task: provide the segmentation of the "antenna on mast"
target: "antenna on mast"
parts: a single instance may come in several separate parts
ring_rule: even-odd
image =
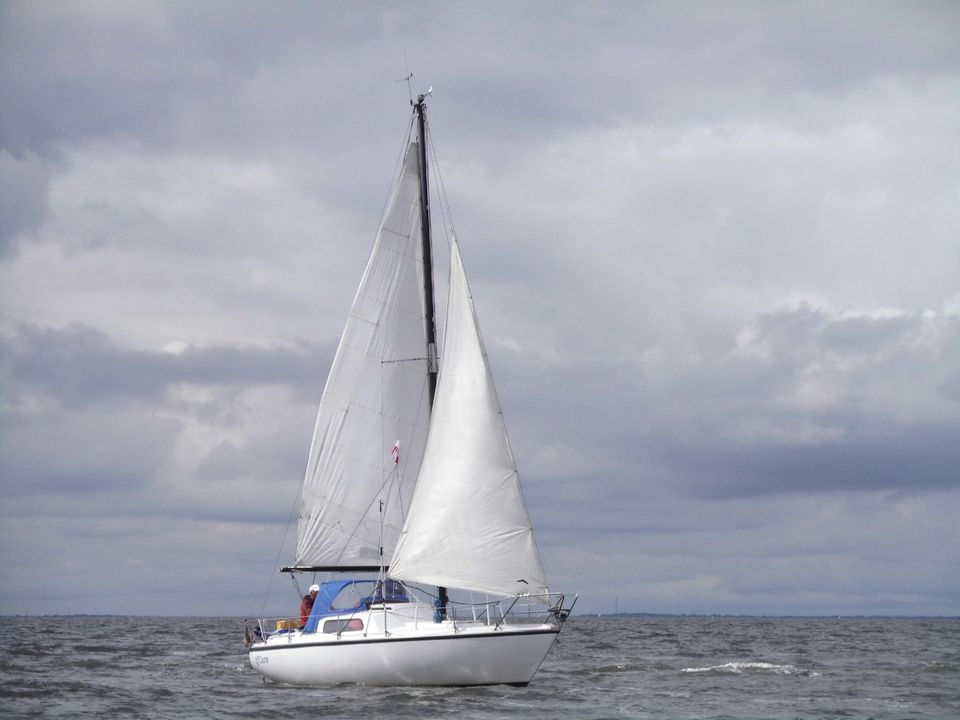
[[[408,95],[410,102],[410,106],[414,105],[411,81],[414,76],[413,73],[408,71],[408,73],[405,78],[399,79],[395,82],[406,82],[408,86]],[[406,53],[404,50],[405,66],[406,68]]]

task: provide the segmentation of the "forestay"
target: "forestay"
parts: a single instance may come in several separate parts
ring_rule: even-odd
[[[380,562],[382,500],[384,562],[389,563],[423,455],[429,420],[422,261],[417,145],[413,142],[408,149],[353,304],[322,395],[302,490],[295,566],[300,567],[377,567]],[[391,451],[399,439],[399,464],[395,464]]]
[[[547,586],[520,485],[457,244],[452,242],[447,318],[438,387],[423,464],[405,524],[391,562],[390,576],[402,580],[506,595],[546,592]]]

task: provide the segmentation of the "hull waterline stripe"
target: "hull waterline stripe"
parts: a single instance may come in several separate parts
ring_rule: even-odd
[[[249,654],[280,650],[284,650],[313,647],[339,647],[363,645],[386,643],[419,642],[476,639],[493,639],[531,635],[559,634],[559,630],[545,630],[510,632],[500,632],[488,634],[460,634],[445,636],[417,637],[385,638],[375,638],[371,639],[306,643],[292,643],[271,646],[263,645],[250,645]]]

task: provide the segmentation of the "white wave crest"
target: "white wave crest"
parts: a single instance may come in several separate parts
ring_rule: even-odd
[[[785,675],[799,674],[804,675],[817,675],[812,672],[799,670],[794,665],[754,661],[755,662],[731,662],[713,666],[685,668],[680,671],[684,673],[709,673],[732,674],[741,674],[748,671],[769,672],[774,674]]]

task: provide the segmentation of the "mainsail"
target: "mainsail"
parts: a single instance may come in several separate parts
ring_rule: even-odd
[[[411,505],[391,562],[390,576],[402,580],[506,595],[547,592],[547,585],[519,484],[518,476],[456,240],[451,245],[449,296],[438,387],[425,454]]]
[[[390,561],[391,550],[399,534],[422,459],[429,419],[422,251],[417,143],[410,143],[353,304],[322,395],[301,495],[295,568],[372,569]],[[397,440],[402,451],[400,463],[395,464],[391,452]]]

